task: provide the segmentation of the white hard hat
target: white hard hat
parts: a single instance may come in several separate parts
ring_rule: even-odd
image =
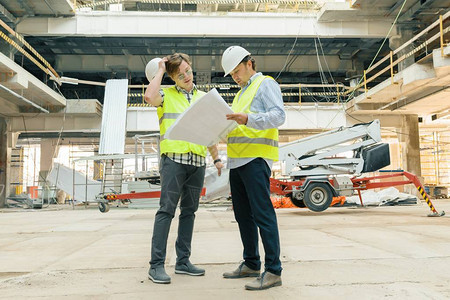
[[[222,67],[225,73],[224,77],[228,75],[245,57],[252,54],[242,47],[238,46],[231,46],[225,50],[222,56]]]
[[[145,73],[148,80],[150,82],[155,76],[156,75],[159,68],[159,62],[163,59],[159,58],[155,58],[153,59],[147,63],[145,70]]]

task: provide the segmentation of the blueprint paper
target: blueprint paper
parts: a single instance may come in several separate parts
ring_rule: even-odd
[[[214,88],[198,100],[184,112],[180,115],[173,125],[168,129],[164,136],[165,139],[177,140],[181,140],[209,147],[216,144],[220,140],[225,138],[229,132],[239,125],[234,121],[226,119],[226,115],[234,112],[218,93]]]

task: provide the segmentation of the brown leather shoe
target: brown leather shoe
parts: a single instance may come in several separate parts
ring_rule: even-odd
[[[257,277],[260,275],[260,271],[251,269],[250,268],[246,266],[244,262],[242,262],[235,271],[227,272],[223,273],[223,277],[226,278],[231,279],[238,278],[253,277]]]
[[[250,290],[262,290],[277,286],[281,286],[282,284],[281,276],[273,274],[273,273],[266,271],[261,274],[261,276],[257,278],[253,281],[245,285],[245,289]]]

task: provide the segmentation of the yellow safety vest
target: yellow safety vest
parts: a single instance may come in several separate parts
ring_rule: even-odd
[[[260,130],[248,127],[244,125],[240,125],[228,134],[228,138],[227,151],[228,157],[235,158],[248,158],[259,157],[274,160],[278,160],[278,128],[273,128],[264,130]],[[244,112],[248,114],[251,113],[250,108],[252,102],[260,85],[264,79],[272,77],[266,76],[258,76],[247,88],[239,99],[242,90],[236,95],[233,101],[232,108],[233,112]]]
[[[170,152],[173,153],[186,153],[191,152],[206,157],[206,147],[201,145],[191,143],[184,141],[165,139],[164,135],[168,128],[174,123],[178,116],[182,114],[186,109],[198,99],[206,93],[195,89],[190,103],[183,94],[177,90],[175,86],[168,88],[163,88],[164,96],[164,100],[163,105],[157,108],[157,113],[159,121],[160,133],[161,137],[160,142],[160,153],[162,154]]]

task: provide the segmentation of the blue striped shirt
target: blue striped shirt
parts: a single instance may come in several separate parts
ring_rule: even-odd
[[[272,79],[266,79],[262,81],[250,106],[251,113],[248,116],[248,121],[246,126],[260,130],[280,127],[285,121],[285,114],[282,96],[280,88],[277,82]],[[227,168],[232,169],[237,168],[248,163],[256,158],[232,158],[228,157],[227,162]],[[252,82],[259,76],[263,76],[260,71],[252,76],[246,86],[242,88],[241,96]],[[273,161],[269,159],[264,159],[270,168],[272,167]]]

